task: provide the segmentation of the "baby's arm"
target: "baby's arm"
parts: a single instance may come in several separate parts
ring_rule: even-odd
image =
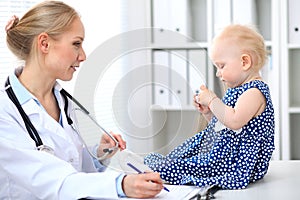
[[[253,117],[257,116],[262,113],[265,108],[266,104],[266,100],[264,96],[257,88],[253,88],[248,90],[241,95],[238,99],[234,108],[228,106],[221,101],[221,99],[217,98],[216,95],[205,87],[201,93],[202,99],[200,96],[200,103],[209,107],[212,112],[218,119],[221,122],[227,127],[231,129],[236,130],[241,128],[249,122]]]

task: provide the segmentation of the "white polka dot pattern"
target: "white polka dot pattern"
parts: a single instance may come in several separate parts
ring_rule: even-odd
[[[160,173],[162,178],[169,183],[178,185],[189,184],[200,186],[213,185],[217,185],[225,189],[238,189],[245,188],[249,183],[254,182],[262,178],[266,174],[272,154],[274,150],[274,111],[268,87],[263,81],[256,80],[235,88],[228,89],[222,100],[225,104],[234,107],[238,98],[242,93],[251,88],[258,88],[266,98],[266,108],[262,114],[252,119],[238,132],[225,128],[215,132],[215,126],[219,119],[214,116],[205,129],[194,136],[188,139],[165,156],[155,153],[151,153],[145,157],[144,161],[151,169]]]

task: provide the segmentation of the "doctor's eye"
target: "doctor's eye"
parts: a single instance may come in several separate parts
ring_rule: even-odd
[[[79,42],[74,42],[73,44],[74,46],[79,47],[81,46],[82,42],[81,42],[77,41]]]

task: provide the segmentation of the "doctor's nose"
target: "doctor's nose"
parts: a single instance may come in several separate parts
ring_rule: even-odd
[[[86,56],[85,52],[83,48],[81,48],[81,52],[80,50],[78,57],[78,60],[81,62],[86,60]]]

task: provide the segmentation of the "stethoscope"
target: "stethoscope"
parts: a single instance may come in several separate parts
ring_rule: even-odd
[[[113,152],[118,149],[119,144],[115,137],[114,137],[107,131],[90,115],[89,111],[72,96],[66,91],[62,88],[60,92],[62,97],[63,97],[65,102],[64,109],[68,123],[78,135],[81,140],[92,157],[98,160],[102,160],[106,158],[107,156]],[[88,147],[83,139],[80,134],[78,129],[72,119],[67,115],[68,107],[68,98],[72,100],[79,108],[74,109],[79,110],[85,114],[106,134],[115,142],[115,146],[108,148],[104,148],[103,151],[104,154],[98,157],[98,156],[91,153]],[[17,108],[25,124],[25,126],[30,136],[34,141],[36,145],[37,150],[47,152],[51,154],[54,154],[54,150],[50,147],[46,145],[44,145],[37,131],[31,122],[28,116],[23,109],[18,100],[12,88],[8,77],[5,83],[5,89],[6,91],[8,96],[15,105]]]

